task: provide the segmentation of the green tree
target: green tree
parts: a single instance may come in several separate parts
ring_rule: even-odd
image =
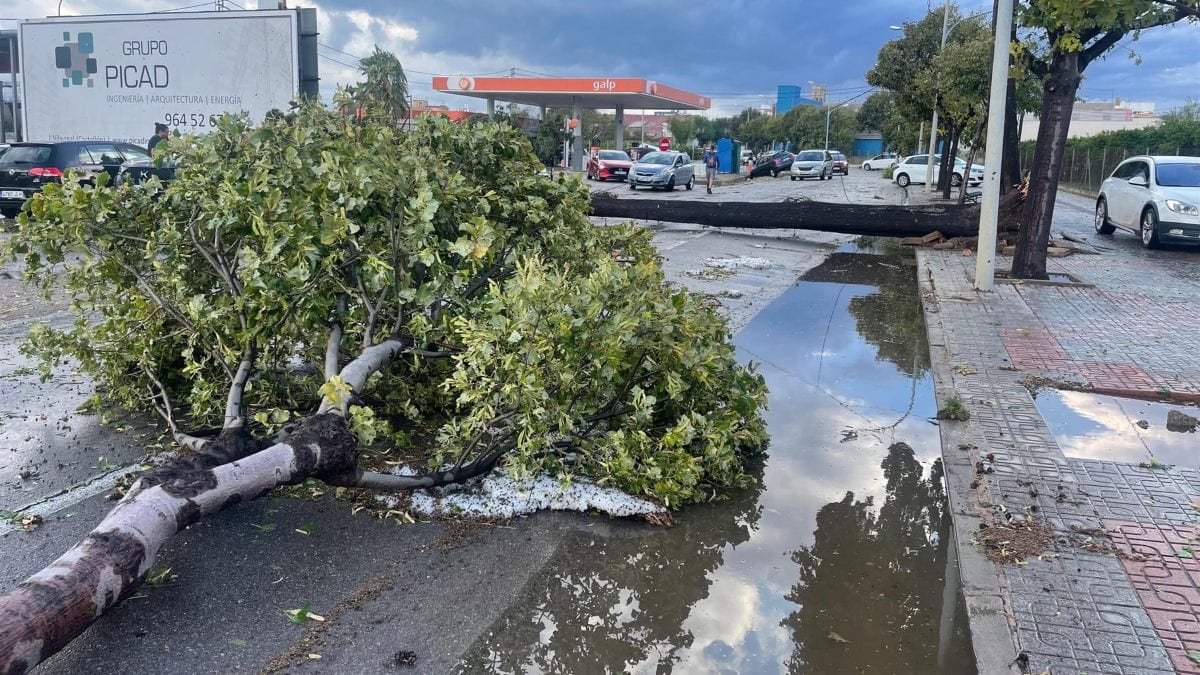
[[[403,68],[395,55],[380,48],[376,45],[372,54],[360,60],[359,71],[365,77],[366,81],[352,86],[349,91],[355,104],[369,114],[381,114],[395,121],[407,119],[409,110],[407,81]]]
[[[696,138],[697,122],[698,117],[690,116],[678,116],[671,119],[669,123],[670,130],[675,139],[675,142],[680,148],[689,146],[692,140]]]
[[[31,580],[0,600],[0,671],[19,670],[29,651],[14,646],[39,643],[41,659],[60,648],[136,586],[166,538],[203,515],[312,476],[340,485],[391,490],[456,483],[501,465],[514,477],[546,472],[564,481],[585,478],[652,499],[667,509],[711,499],[751,480],[746,467],[765,439],[763,379],[737,362],[725,323],[703,299],[667,285],[648,231],[628,225],[595,228],[588,219],[589,191],[579,180],[542,177],[526,137],[503,123],[456,124],[439,116],[423,116],[409,132],[373,115],[362,122],[329,113],[315,103],[255,127],[244,117],[226,117],[206,136],[179,138],[170,148],[180,167],[172,181],[113,187],[102,177],[93,186],[73,179],[45,186],[21,215],[4,258],[20,258],[28,283],[69,297],[78,318],[67,327],[35,327],[28,348],[49,366],[70,358],[100,383],[101,405],[156,410],[179,445],[199,451],[142,478],[92,535],[53,564],[67,585]],[[414,476],[373,473],[357,465],[358,444],[371,443],[383,455],[405,450],[393,430],[396,424],[423,430],[425,462]],[[211,424],[222,429],[215,437],[189,432]]]
[[[1039,131],[1029,178],[1029,190],[1022,212],[1011,274],[1015,278],[1046,279],[1046,249],[1049,241],[1058,186],[1067,143],[1071,115],[1084,70],[1127,36],[1137,37],[1142,30],[1186,20],[1200,20],[1200,0],[1097,0],[1084,4],[1071,0],[1021,0],[1016,6],[1016,22],[1022,29],[1023,37],[1012,45],[1017,68],[1035,74],[1044,83]]]

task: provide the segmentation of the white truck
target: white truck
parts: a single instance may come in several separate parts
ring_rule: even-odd
[[[204,132],[222,115],[244,111],[259,121],[270,109],[286,110],[293,99],[302,94],[316,95],[316,22],[315,9],[55,17],[22,21],[19,35],[25,138],[29,141],[107,140],[144,144],[154,132],[156,122],[185,133]]]

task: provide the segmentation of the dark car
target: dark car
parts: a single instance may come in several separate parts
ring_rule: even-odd
[[[170,159],[165,159],[157,167],[151,158],[141,158],[125,162],[120,167],[116,179],[115,185],[130,184],[142,184],[151,177],[155,176],[165,183],[175,178],[176,165]]]
[[[794,160],[794,155],[786,151],[779,151],[771,153],[765,154],[758,159],[750,174],[751,178],[769,175],[776,177],[781,173],[789,170]]]
[[[100,141],[73,141],[50,143],[14,143],[0,158],[0,213],[7,217],[15,217],[25,202],[41,189],[45,184],[61,182],[65,172],[79,173],[83,180],[91,180],[100,173],[108,173],[113,179],[124,162],[135,159],[149,159],[146,149],[127,143]]]
[[[849,163],[847,157],[842,153],[834,151],[832,152],[833,160],[833,173],[840,173],[843,175],[848,175],[849,167]]]

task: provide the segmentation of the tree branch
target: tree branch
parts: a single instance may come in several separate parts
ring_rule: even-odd
[[[343,331],[343,317],[346,309],[347,297],[343,292],[339,297],[335,311],[335,315],[331,324],[330,333],[327,343],[324,364],[324,371],[325,379],[329,380],[339,373],[339,354]]]
[[[1079,70],[1081,71],[1090,63],[1101,56],[1127,35],[1127,32],[1122,30],[1114,30],[1105,34],[1083,50],[1080,54]]]
[[[340,373],[343,383],[349,387],[353,395],[361,392],[365,387],[368,378],[373,374],[412,348],[412,338],[392,338],[378,344],[368,347],[341,369]],[[349,397],[345,397],[336,405],[328,396],[322,400],[318,413],[333,413],[344,417],[348,413]]]
[[[228,395],[223,428],[241,427],[244,423],[243,397],[246,385],[253,371],[257,351],[255,339],[250,339],[243,351],[242,358],[237,371],[232,380]]]

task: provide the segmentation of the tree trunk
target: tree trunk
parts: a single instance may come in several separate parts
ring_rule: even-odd
[[[1021,222],[1010,278],[1046,279],[1046,250],[1050,237],[1055,203],[1076,92],[1080,83],[1079,53],[1055,52],[1045,81],[1039,132],[1030,172],[1028,193],[1021,216]]]
[[[319,415],[306,419],[287,440],[237,460],[207,468],[197,468],[205,463],[180,465],[175,472],[158,472],[161,484],[138,483],[89,535],[65,554],[0,598],[0,673],[25,673],[61,649],[105,612],[131,593],[152,567],[159,549],[171,536],[205,515],[262,496],[279,485],[298,483],[310,476],[340,474],[355,468],[358,447],[344,419],[335,415]],[[237,439],[228,454],[237,455],[246,445]]]
[[[949,151],[943,159],[949,165],[949,169],[948,173],[942,175],[946,176],[942,186],[943,199],[947,200],[951,199],[953,170],[958,150],[959,142],[962,130],[962,125],[954,125],[952,133],[948,141],[947,147]],[[965,185],[969,176],[969,167],[963,178],[963,185]]]
[[[972,166],[982,139],[982,135],[986,126],[987,119],[986,115],[981,115],[976,125],[976,127],[970,141],[971,145],[971,149],[966,160],[968,169],[966,174],[970,175],[970,167]],[[967,181],[964,181],[960,188],[958,200],[958,205],[963,205],[967,194],[968,186]]]
[[[1019,146],[1019,117],[1016,98],[1017,84],[1016,80],[1010,76],[1007,80],[1003,141],[1003,148],[999,149],[1001,153],[1001,162],[1000,185],[1002,195],[1006,194],[1021,182]],[[1017,42],[1017,21],[1011,22],[1010,44]],[[999,0],[993,0],[993,32],[996,23],[995,19],[999,9]]]
[[[954,126],[947,121],[946,128],[946,133],[941,140],[941,147],[947,150],[940,153],[938,176],[936,187],[938,191],[943,192],[950,183],[953,164],[949,152],[952,136],[954,132]]]
[[[593,216],[613,218],[696,224],[722,227],[768,229],[801,229],[859,235],[902,237],[923,235],[938,231],[947,236],[977,236],[979,207],[937,204],[917,206],[875,206],[803,201],[765,203],[757,202],[706,202],[686,200],[622,199],[592,195]]]

